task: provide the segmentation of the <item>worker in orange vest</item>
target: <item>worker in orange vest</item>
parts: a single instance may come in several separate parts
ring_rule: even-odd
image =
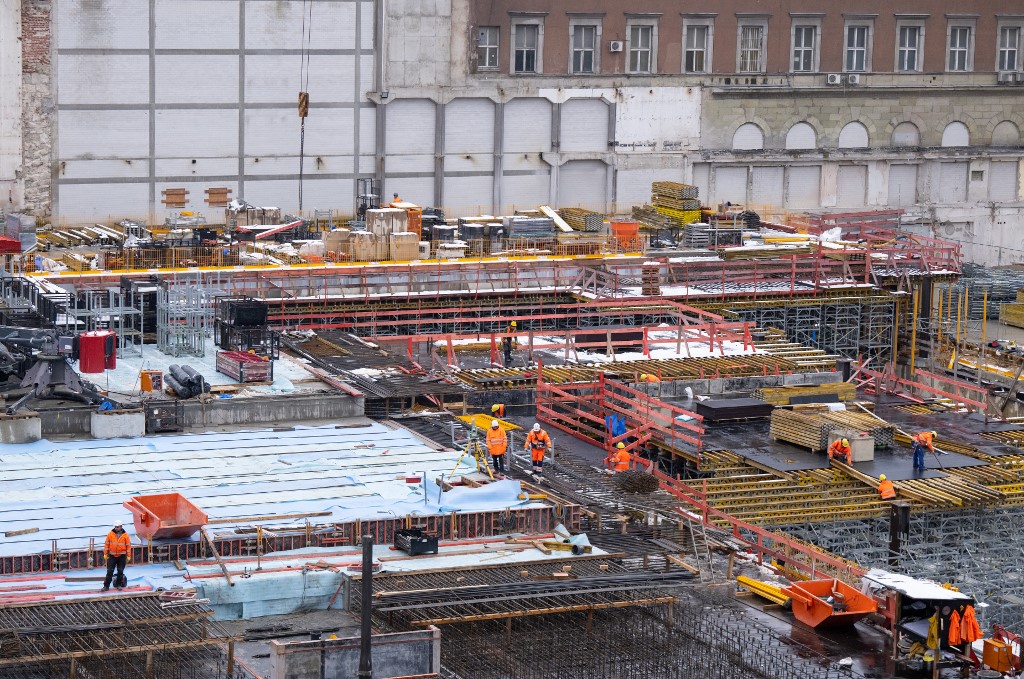
[[[640,374],[640,382],[653,383],[657,383],[661,381],[657,375],[651,374]]]
[[[888,480],[885,474],[880,474],[879,481],[878,490],[882,499],[885,500],[890,500],[895,498],[896,494],[894,486],[892,482]]]
[[[925,470],[924,456],[926,447],[931,453],[935,453],[934,443],[934,439],[938,434],[934,431],[929,432],[922,432],[911,438],[913,449],[913,463],[914,469]]]
[[[104,560],[106,564],[106,574],[101,592],[109,591],[113,579],[116,589],[122,589],[126,583],[124,572],[127,563],[131,561],[131,545],[130,538],[123,528],[121,521],[115,521],[112,530],[108,532],[104,544]],[[114,579],[115,567],[117,571],[116,579]]]
[[[827,451],[829,459],[840,458],[848,465],[852,465],[852,449],[847,438],[840,438],[830,445]]]
[[[548,434],[542,430],[539,423],[535,423],[526,438],[525,444],[525,448],[530,450],[533,466],[533,470],[536,474],[542,472],[543,462],[546,452],[552,450],[552,443]]]
[[[505,404],[493,404],[491,408],[492,417],[503,418],[505,417],[506,408]]]
[[[631,454],[626,450],[623,442],[619,442],[616,446],[616,451],[610,456],[610,460],[616,473],[627,471],[629,468],[632,458]]]
[[[512,352],[514,345],[514,339],[513,334],[517,332],[517,321],[511,321],[506,330],[506,336],[502,338],[502,343],[504,359],[504,367],[509,367],[511,363]]]
[[[491,426],[486,435],[486,444],[490,453],[495,471],[504,474],[506,470],[504,462],[508,444],[508,437],[506,432],[500,428],[498,420],[492,420]]]

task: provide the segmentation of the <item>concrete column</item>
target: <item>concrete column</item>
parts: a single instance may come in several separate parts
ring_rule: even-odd
[[[17,0],[6,0],[0,3],[0,204],[17,209],[22,209],[22,199],[20,183],[17,179],[17,171],[22,167],[22,127],[21,96],[22,74],[21,9],[21,2]]]
[[[498,215],[502,209],[502,189],[504,122],[504,102],[496,102],[494,108],[494,130],[493,151],[494,155],[493,172],[493,214]]]
[[[443,207],[445,199],[443,187],[444,181],[445,131],[446,106],[442,101],[435,104],[435,164],[434,173],[435,177],[434,196],[434,205]]]
[[[41,439],[41,419],[35,411],[23,411],[16,415],[0,415],[0,443],[11,444],[30,443]]]

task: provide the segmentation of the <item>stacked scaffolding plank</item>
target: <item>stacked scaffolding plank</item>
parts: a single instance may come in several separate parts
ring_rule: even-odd
[[[563,220],[576,231],[595,232],[600,231],[607,216],[600,213],[582,208],[563,208],[558,211]]]
[[[817,416],[784,409],[776,409],[771,415],[770,436],[777,440],[789,442],[811,450],[818,450],[822,449],[821,441],[820,420]]]
[[[821,397],[835,395],[842,401],[849,401],[856,398],[856,386],[846,382],[836,382],[827,384],[804,386],[791,386],[764,388],[757,389],[753,393],[753,397],[774,405],[790,405],[793,398]]]
[[[817,416],[820,421],[821,447],[827,446],[829,434],[836,429],[850,429],[868,434],[873,437],[877,448],[889,448],[894,447],[895,427],[867,414],[837,411],[823,413]]]
[[[655,209],[659,214],[673,219],[677,226],[683,227],[690,223],[699,222],[701,217],[697,187],[680,183],[663,181],[652,182],[652,203]]]

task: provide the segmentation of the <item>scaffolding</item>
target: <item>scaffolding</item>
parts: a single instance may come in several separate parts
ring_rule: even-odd
[[[143,339],[142,326],[142,309],[134,305],[121,289],[112,287],[103,289],[84,289],[70,294],[65,309],[55,320],[55,325],[61,332],[72,335],[103,329],[115,332],[117,343],[117,354],[118,358],[141,355]]]
[[[197,274],[179,274],[162,282],[161,289],[157,295],[157,343],[159,351],[172,356],[192,356],[201,357],[205,356],[207,339],[212,338],[214,330],[217,298],[230,294],[209,277]]]

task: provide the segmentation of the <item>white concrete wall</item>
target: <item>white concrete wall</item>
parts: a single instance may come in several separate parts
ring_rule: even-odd
[[[0,0],[0,208],[8,211],[21,210],[23,203],[21,178],[22,152],[21,97],[21,81],[22,63],[20,35],[21,31],[21,0]]]

